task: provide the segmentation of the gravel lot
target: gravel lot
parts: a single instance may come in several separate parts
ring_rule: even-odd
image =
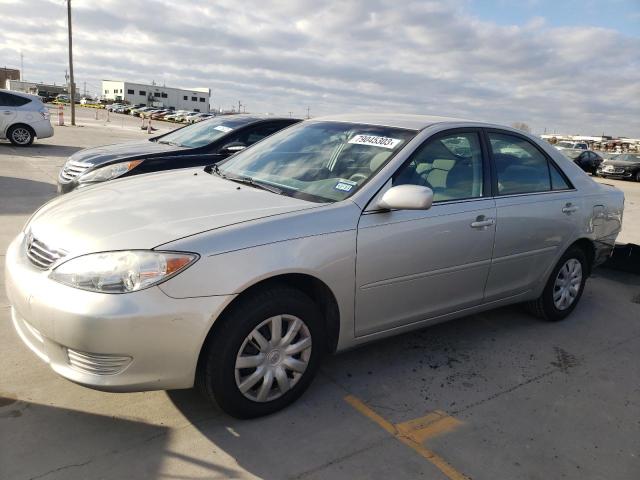
[[[0,288],[0,479],[87,479],[158,478],[181,479],[213,478],[396,479],[640,479],[640,276],[599,269],[589,281],[580,305],[569,319],[557,324],[540,322],[513,306],[473,316],[387,340],[327,359],[316,382],[297,404],[273,416],[245,422],[227,417],[191,391],[108,394],[86,389],[59,378],[24,346],[13,330],[1,275]],[[149,137],[139,129],[140,120],[114,114],[108,124],[89,109],[79,108],[79,127],[56,127],[55,136],[22,150],[0,142],[0,262],[3,266],[5,249],[35,208],[55,195],[55,178],[66,157],[80,148]],[[605,179],[623,189],[627,197],[622,241],[640,243],[640,184]],[[174,126],[158,122],[155,126],[164,130]]]

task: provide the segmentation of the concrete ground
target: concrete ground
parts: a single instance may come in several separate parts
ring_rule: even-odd
[[[270,417],[249,421],[232,420],[191,391],[110,394],[89,390],[61,379],[27,349],[14,332],[1,276],[0,286],[0,479],[229,479],[369,479],[582,479],[625,480],[640,478],[640,277],[601,269],[590,279],[580,304],[568,320],[555,324],[538,321],[514,306],[483,313],[377,343],[327,359],[312,387],[295,405]],[[80,110],[79,127],[56,127],[55,137],[36,142],[32,148],[18,149],[0,142],[0,263],[9,242],[37,206],[55,195],[54,180],[66,157],[79,148],[146,137],[131,117],[109,122],[92,119],[93,111]],[[627,192],[624,238],[639,244],[640,184],[607,180]]]

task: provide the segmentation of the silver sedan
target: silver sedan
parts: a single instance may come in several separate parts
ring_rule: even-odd
[[[15,328],[24,342],[57,373],[77,383],[110,392],[198,387],[230,415],[247,418],[271,413],[293,402],[308,387],[324,355],[378,339],[507,304],[526,303],[534,314],[551,322],[563,319],[576,308],[591,270],[609,255],[621,226],[624,198],[620,190],[593,182],[584,172],[546,142],[508,127],[435,117],[399,115],[356,115],[319,118],[292,126],[239,153],[218,166],[146,175],[91,187],[51,201],[36,212],[10,246],[6,258],[6,283]]]

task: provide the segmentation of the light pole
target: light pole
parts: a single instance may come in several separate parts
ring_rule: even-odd
[[[70,84],[70,93],[71,115],[71,125],[75,126],[75,86],[73,68],[72,40],[72,31],[71,8],[71,0],[67,0],[68,31],[68,44],[69,62]]]

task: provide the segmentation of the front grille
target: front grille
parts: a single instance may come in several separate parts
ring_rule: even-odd
[[[111,375],[119,373],[131,363],[132,358],[128,356],[113,355],[107,354],[97,354],[82,352],[67,348],[67,354],[69,365],[75,369],[85,373],[96,375]]]
[[[86,163],[74,161],[69,160],[64,166],[60,174],[60,178],[66,182],[70,182],[71,181],[85,172],[91,165]]]
[[[57,250],[50,247],[35,238],[31,234],[27,239],[26,250],[27,256],[31,262],[33,264],[37,267],[43,269],[47,269],[57,261],[67,255],[67,252],[63,250]]]

